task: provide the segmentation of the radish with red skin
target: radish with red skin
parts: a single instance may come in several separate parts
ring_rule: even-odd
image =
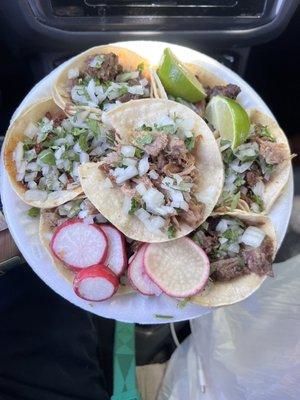
[[[209,277],[210,269],[210,265],[208,257],[201,247],[196,244],[190,239],[185,237],[172,241],[160,243],[152,243],[147,246],[144,255],[144,264],[146,272],[152,281],[153,280],[162,291],[171,297],[183,298],[192,296],[200,292],[204,287]]]
[[[101,224],[100,226],[106,235],[108,240],[108,253],[104,264],[110,268],[118,277],[123,273],[127,266],[127,256],[125,248],[125,239],[123,234],[113,226],[108,224]]]
[[[107,258],[108,242],[107,237],[98,224],[89,224],[85,223],[80,219],[74,219],[72,220],[68,220],[57,228],[50,242],[50,247],[54,255],[66,265],[70,269],[74,271],[89,267],[89,266],[102,263]]]
[[[117,276],[107,267],[103,265],[99,264],[100,265],[94,265],[80,270],[76,275],[73,282],[73,288],[76,294],[80,297],[85,300],[92,301],[101,301],[106,300],[114,295],[117,290],[119,286],[119,282]]]
[[[146,273],[144,265],[144,254],[146,249],[148,245],[144,244],[139,248],[131,260],[129,265],[128,272],[128,277],[130,282],[133,287],[141,293],[148,296],[159,295],[162,293],[161,289],[152,281]]]

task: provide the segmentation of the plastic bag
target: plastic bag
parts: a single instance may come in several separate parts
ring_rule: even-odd
[[[171,359],[157,400],[194,400],[198,399],[215,400],[293,400],[300,399],[300,255],[285,262],[274,266],[275,279],[267,279],[259,291],[246,300],[233,306],[220,308],[209,314],[191,321],[192,334],[175,352]],[[204,368],[205,384],[205,393],[201,393],[199,373],[199,363],[201,359]]]

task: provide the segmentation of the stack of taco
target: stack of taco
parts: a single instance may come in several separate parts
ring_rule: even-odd
[[[132,292],[145,296],[166,296],[209,307],[235,303],[245,298],[255,291],[268,276],[273,276],[272,265],[277,249],[275,231],[267,214],[287,183],[291,166],[291,156],[286,136],[274,120],[257,110],[244,110],[238,102],[239,87],[223,81],[199,65],[186,64],[176,60],[176,69],[190,80],[198,91],[192,93],[187,86],[172,83],[172,74],[163,62],[158,66],[150,66],[149,61],[126,49],[110,45],[95,47],[73,58],[58,74],[53,85],[51,97],[34,104],[17,118],[8,130],[4,145],[4,161],[12,187],[23,201],[31,206],[28,214],[40,217],[40,238],[58,271],[71,283],[76,294],[87,301],[103,301],[115,295],[122,296]],[[231,135],[212,111],[218,102],[241,112],[244,119],[242,133]]]

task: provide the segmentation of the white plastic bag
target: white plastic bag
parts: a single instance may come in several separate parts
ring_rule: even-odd
[[[275,279],[268,278],[259,291],[246,300],[233,306],[221,308],[211,313],[192,321],[192,335],[174,352],[168,367],[158,400],[194,400],[198,399],[215,400],[295,400],[300,399],[300,257],[298,256],[285,262],[274,266]],[[200,391],[199,363],[200,357],[203,363],[206,386],[205,395]]]

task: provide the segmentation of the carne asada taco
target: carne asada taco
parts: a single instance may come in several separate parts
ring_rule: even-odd
[[[53,97],[56,103],[68,113],[73,113],[74,106],[87,107],[94,109],[107,111],[119,104],[132,100],[151,97],[153,96],[152,79],[149,69],[148,62],[137,54],[127,49],[114,46],[109,45],[94,47],[84,52],[73,58],[70,64],[61,71],[53,85]]]
[[[191,301],[203,306],[219,306],[232,304],[244,299],[258,289],[267,276],[273,276],[272,265],[276,251],[276,243],[275,232],[271,222],[266,216],[253,214],[242,212],[231,212],[226,214],[220,213],[214,213],[195,231],[191,234],[191,238],[202,247],[208,256],[210,261],[210,280],[202,294],[193,297]]]
[[[202,223],[212,212],[223,186],[223,167],[219,149],[212,133],[203,120],[190,109],[176,102],[165,100],[144,99],[125,104],[108,113],[107,118],[116,132],[115,151],[111,153],[99,163],[87,163],[79,168],[80,179],[84,192],[97,209],[113,224],[129,238],[145,242],[162,242],[185,236]]]
[[[53,207],[72,199],[82,192],[78,175],[78,164],[91,160],[98,161],[109,151],[110,144],[113,140],[113,131],[105,126],[100,119],[99,115],[86,110],[79,112],[73,116],[69,117],[56,105],[52,99],[45,99],[34,104],[18,117],[8,130],[4,141],[4,163],[14,190],[24,202],[35,207],[46,208]]]
[[[59,228],[69,223],[80,221],[87,226],[91,224],[101,227],[107,227],[107,220],[101,215],[84,195],[80,195],[74,199],[57,207],[49,209],[43,209],[41,212],[39,232],[41,242],[49,254],[56,269],[71,283],[74,281],[75,273],[79,271],[77,268],[71,268],[55,255],[51,246],[53,241],[54,236]],[[120,255],[117,243],[113,243],[113,247],[109,241],[108,235],[107,240],[109,244],[108,252],[106,252],[106,259],[101,263],[105,265],[118,277],[122,275],[127,264],[127,254],[134,253],[131,248],[134,244],[125,243],[124,238],[121,239],[122,245],[122,255]],[[121,284],[119,289],[116,295],[126,294],[133,291],[128,284]],[[97,249],[94,249],[92,257],[96,256]],[[72,254],[76,254],[76,249],[73,247]],[[67,244],[63,251],[67,252]],[[83,241],[82,237],[78,239]],[[75,244],[74,236],[73,240]]]
[[[248,114],[251,122],[249,135],[247,140],[242,144],[233,150],[229,141],[224,140],[220,140],[220,148],[225,168],[225,178],[224,187],[215,209],[218,211],[232,210],[236,208],[249,212],[262,213],[268,212],[275,201],[281,193],[287,182],[290,174],[291,166],[291,155],[287,139],[284,133],[275,120],[257,110],[249,110]]]
[[[257,110],[249,110],[248,130],[242,134],[247,140],[239,146],[232,149],[232,143],[227,140],[219,140],[220,147],[225,168],[225,185],[217,206],[217,211],[240,209],[249,212],[261,213],[269,210],[287,183],[290,174],[291,164],[291,156],[287,138],[275,120]],[[226,83],[200,65],[183,63],[178,60],[169,49],[165,49],[162,64],[163,68],[160,72],[161,80],[156,73],[153,75],[157,85],[157,90],[160,97],[172,99],[188,106],[205,119],[208,118],[207,107],[211,99],[219,96],[228,101],[235,101],[241,90],[237,85]],[[202,93],[203,97],[200,101],[192,103],[180,98],[169,95],[163,85],[163,78],[166,79],[165,86],[170,85],[170,76],[165,76],[170,66],[165,63],[166,57],[171,57],[173,61],[173,67],[186,72],[198,81],[203,89]],[[210,120],[208,119],[210,128],[215,129]],[[244,109],[238,105],[242,113],[246,114]],[[220,136],[218,131],[214,131],[215,136]],[[161,65],[157,71],[159,72]]]

